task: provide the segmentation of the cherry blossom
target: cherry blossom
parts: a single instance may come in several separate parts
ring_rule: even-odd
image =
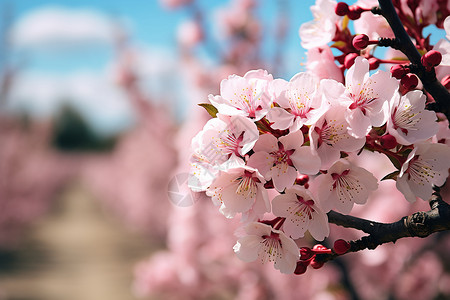
[[[440,186],[444,184],[448,175],[448,170],[450,167],[450,147],[444,144],[418,143],[408,156],[407,160],[402,166],[400,173],[397,179],[396,187],[405,197],[410,202],[414,202],[417,197],[427,201],[431,196],[433,191],[433,185]]]
[[[371,39],[377,39],[381,37],[386,38],[393,38],[394,36],[393,32],[385,18],[381,16],[370,13],[363,13],[360,18],[353,22],[355,28],[355,32],[359,34],[366,34]],[[379,5],[377,0],[360,0],[354,5],[361,7],[370,9]]]
[[[236,213],[243,213],[243,219],[257,217],[265,213],[270,211],[270,205],[266,189],[263,186],[265,182],[264,178],[257,170],[242,164],[239,166],[234,166],[229,169],[221,171],[206,191],[206,194],[211,197],[214,204],[220,207],[220,212],[228,218],[233,218]]]
[[[273,79],[272,75],[268,74],[266,70],[253,70],[246,73],[243,77],[236,75],[229,76],[228,79],[222,80],[220,87],[221,94],[216,96],[209,95],[210,102],[218,109],[219,113],[227,115],[238,115],[248,117],[255,120],[259,120],[266,115],[272,104],[272,97],[270,96],[268,88],[269,84]]]
[[[302,46],[306,49],[323,46],[332,41],[335,35],[336,29],[336,22],[341,18],[336,15],[334,10],[337,3],[331,0],[317,0],[314,6],[311,7],[311,11],[314,17],[314,21],[307,22],[302,24],[299,31]]]
[[[340,212],[347,214],[352,210],[354,203],[359,204],[365,204],[369,196],[370,192],[376,190],[378,186],[377,179],[368,171],[351,163],[345,159],[341,159],[335,163],[328,169],[326,174],[319,175],[313,183],[316,187],[319,202],[321,207],[327,212],[332,209],[336,209]]]
[[[316,174],[319,170],[320,164],[320,160],[318,156],[314,155],[309,146],[302,146],[304,139],[301,131],[297,131],[281,137],[278,139],[272,135],[268,134],[261,135],[254,147],[255,152],[248,161],[248,165],[258,169],[261,174],[268,180],[272,179],[275,188],[280,192],[287,188],[291,187],[298,175],[297,171],[304,174]]]
[[[259,133],[255,124],[247,118],[239,116],[229,116],[218,114],[216,118],[210,119],[205,125],[203,129],[193,140],[193,151],[199,155],[204,157],[213,164],[220,164],[228,160],[231,155],[242,156],[252,149],[259,136]]]
[[[283,227],[284,232],[294,239],[297,239],[303,237],[307,229],[316,240],[322,240],[329,235],[328,217],[317,204],[310,192],[301,186],[295,186],[290,189],[287,189],[285,193],[277,196],[273,199],[272,204],[273,213],[277,216],[286,218]]]
[[[349,124],[349,133],[354,136],[360,138],[365,136],[370,130],[372,126],[381,126],[386,122],[388,115],[388,104],[396,91],[398,87],[398,81],[394,78],[392,78],[390,72],[378,71],[369,77],[369,62],[361,57],[357,57],[354,64],[348,71],[345,78],[346,86],[332,80],[323,80],[321,84],[328,86],[324,91],[327,97],[333,105],[340,105],[346,107],[345,117]]]
[[[290,132],[297,131],[304,125],[309,125],[315,122],[319,115],[317,112],[317,108],[321,107],[321,99],[317,92],[318,83],[312,75],[307,73],[298,73],[288,82],[282,79],[276,79],[272,82],[273,90],[277,103],[281,106],[272,108],[267,115],[267,119],[272,122],[271,127],[275,129],[279,129],[283,130],[289,128]]]
[[[389,133],[396,138],[397,142],[404,145],[408,145],[428,139],[437,133],[438,127],[436,113],[425,109],[426,96],[419,90],[409,92],[403,96],[397,94],[391,103],[390,116],[387,121],[387,128]]]
[[[446,37],[449,41],[450,39],[450,16],[446,17],[446,18],[444,22],[444,28],[446,33]]]
[[[330,47],[326,45],[323,46],[312,48],[308,50],[307,55],[307,68],[308,72],[312,73],[320,79],[331,79],[335,80],[339,82],[343,82],[343,73],[334,61],[334,57]]]
[[[321,169],[324,170],[331,166],[336,161],[340,158],[340,151],[348,151],[350,152],[359,150],[364,146],[366,139],[365,138],[357,138],[349,134],[348,131],[349,123],[344,119],[345,108],[337,106],[327,110],[317,122],[311,126],[309,131],[311,146],[321,159]]]
[[[284,232],[274,229],[270,226],[262,223],[253,222],[246,225],[245,228],[246,235],[239,239],[233,248],[238,258],[246,262],[258,260],[263,264],[270,262],[274,262],[275,269],[279,270],[283,273],[290,274],[294,272],[299,255],[299,249],[293,240],[286,236]]]

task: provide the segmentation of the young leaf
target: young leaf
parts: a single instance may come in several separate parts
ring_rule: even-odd
[[[396,180],[397,176],[399,175],[400,171],[397,170],[393,172],[388,174],[381,179],[381,181],[391,179]]]
[[[210,115],[214,118],[215,118],[218,112],[217,108],[212,105],[213,104],[205,103],[200,103],[198,105],[204,108],[209,114]]]

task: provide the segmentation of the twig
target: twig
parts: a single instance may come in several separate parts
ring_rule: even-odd
[[[395,243],[399,239],[407,237],[419,237],[423,238],[440,231],[450,230],[450,205],[443,201],[438,191],[435,191],[430,201],[431,210],[424,212],[417,212],[411,215],[402,218],[396,222],[392,223],[380,223],[366,220],[342,214],[332,211],[328,213],[330,223],[345,227],[358,229],[370,234],[359,239],[349,242],[350,246],[349,252],[355,252],[366,249],[374,249],[380,245],[391,242]],[[334,254],[318,254],[317,259],[323,262],[334,259],[340,255]]]

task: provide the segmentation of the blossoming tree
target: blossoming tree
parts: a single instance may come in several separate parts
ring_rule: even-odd
[[[273,262],[275,268],[284,273],[304,274],[309,266],[317,270],[329,261],[348,253],[369,249],[407,237],[425,237],[436,232],[450,230],[450,206],[446,201],[447,194],[441,187],[445,184],[450,166],[450,156],[448,119],[450,115],[450,78],[448,66],[450,62],[450,42],[445,38],[432,46],[429,36],[424,38],[424,28],[433,24],[450,34],[450,5],[445,1],[359,1],[353,5],[331,0],[318,0],[311,9],[315,20],[301,25],[299,33],[303,47],[308,49],[307,72],[298,73],[289,80],[275,78],[265,70],[250,70],[244,76],[232,75],[222,81],[219,94],[208,96],[209,103],[201,104],[213,117],[193,139],[189,186],[195,193],[206,193],[226,218],[240,218],[242,225],[233,251],[243,261]],[[378,190],[385,180],[394,180],[404,199],[392,199],[391,210],[395,212],[397,201],[427,201],[431,209],[403,216],[404,210],[399,209],[398,222],[384,223],[350,215],[357,207],[366,205],[369,195]],[[332,245],[298,246],[309,236],[320,242],[330,236],[330,224],[361,231],[367,235],[353,239],[335,239]],[[380,176],[366,169],[360,159],[368,153],[376,153],[390,159],[392,170]],[[356,34],[352,33],[348,23],[352,20]],[[389,47],[380,55],[379,47]],[[382,66],[390,66],[390,71],[385,71]]]

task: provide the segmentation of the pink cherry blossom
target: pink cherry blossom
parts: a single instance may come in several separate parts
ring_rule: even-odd
[[[318,82],[316,80],[311,74],[305,73],[298,73],[288,82],[281,79],[275,79],[272,83],[276,101],[280,106],[272,108],[267,115],[267,119],[274,124],[270,126],[275,129],[279,129],[283,130],[289,128],[290,132],[297,131],[304,125],[308,125],[314,123],[318,117],[317,108],[321,107],[321,98],[317,91]]]
[[[361,138],[357,138],[349,134],[348,131],[349,124],[344,117],[346,108],[338,106],[328,109],[318,121],[310,127],[309,135],[310,135],[311,146],[321,159],[321,169],[325,170],[340,158],[340,151],[346,151],[350,152],[360,150],[364,145],[366,140],[365,137]]]
[[[393,32],[388,23],[384,17],[380,15],[376,15],[372,13],[363,13],[360,18],[353,22],[356,33],[361,34],[366,34],[371,39],[377,39],[381,37],[386,38],[394,38]],[[364,8],[369,9],[379,5],[377,0],[360,0],[354,4]]]
[[[267,134],[261,135],[254,148],[255,153],[249,158],[248,165],[258,169],[261,174],[268,180],[272,179],[275,188],[280,192],[287,188],[291,187],[298,175],[297,171],[304,174],[316,174],[319,170],[320,164],[320,160],[318,156],[314,155],[309,146],[302,146],[304,139],[301,131],[297,131],[277,139],[273,135]]]
[[[365,204],[369,196],[370,192],[376,190],[378,186],[377,179],[368,171],[351,163],[347,159],[342,159],[333,164],[326,174],[323,174],[317,177],[312,184],[316,186],[318,198],[321,207],[327,212],[332,209],[335,209],[340,212],[347,214],[352,210],[354,204]]]
[[[245,226],[246,235],[239,239],[233,248],[238,258],[246,262],[258,260],[263,264],[270,262],[274,262],[275,269],[279,270],[283,273],[290,274],[294,272],[299,255],[299,249],[293,240],[288,237],[281,231],[273,229],[271,226],[261,223],[253,222]]]
[[[302,46],[306,49],[323,46],[332,41],[336,32],[336,23],[340,18],[334,11],[337,2],[332,0],[317,0],[314,6],[311,6],[311,11],[314,17],[314,20],[302,24],[299,31]]]
[[[206,191],[206,194],[211,197],[214,204],[220,207],[220,212],[228,218],[233,218],[236,213],[243,213],[243,219],[255,218],[265,213],[270,211],[270,205],[266,189],[264,187],[265,180],[257,170],[242,164],[241,166],[234,166],[229,169],[221,171],[211,185]]]
[[[239,116],[229,116],[218,114],[216,118],[210,119],[205,125],[203,129],[193,140],[192,144],[194,152],[203,157],[213,164],[220,164],[228,160],[231,155],[242,156],[252,149],[259,136],[258,130],[255,124],[247,118]]]
[[[446,18],[444,22],[444,28],[446,33],[446,37],[449,41],[450,39],[450,16],[446,17]]]
[[[357,57],[354,64],[348,71],[345,78],[346,86],[332,80],[324,80],[320,83],[328,87],[324,91],[327,97],[333,105],[340,105],[346,107],[345,117],[349,124],[349,133],[354,136],[360,138],[365,136],[370,130],[372,126],[381,126],[386,122],[388,115],[388,105],[398,88],[398,81],[394,78],[392,78],[390,72],[378,71],[369,77],[369,62],[361,57]]]
[[[329,235],[328,217],[317,204],[310,192],[301,186],[295,186],[290,189],[287,189],[285,193],[277,196],[272,200],[273,212],[276,216],[287,218],[282,226],[285,233],[295,239],[303,237],[306,231],[309,231],[312,236],[317,240],[322,240]]]
[[[179,43],[183,46],[188,47],[193,47],[200,43],[203,40],[204,36],[203,30],[200,23],[197,21],[190,20],[183,23],[179,25],[177,33],[177,39]]]
[[[238,115],[251,118],[257,120],[259,120],[266,115],[272,104],[272,98],[269,93],[269,84],[273,79],[272,75],[268,74],[266,70],[253,70],[246,73],[243,77],[236,75],[229,76],[228,79],[222,80],[220,87],[220,95],[217,96],[209,95],[210,102],[218,109],[219,113],[227,115]]]
[[[330,47],[326,45],[323,46],[312,48],[308,50],[307,55],[307,64],[306,64],[308,72],[312,73],[320,79],[331,79],[335,80],[339,82],[343,82],[343,73],[340,68],[336,65],[334,57]]]
[[[425,109],[426,96],[420,90],[416,90],[407,93],[403,96],[395,95],[391,104],[390,113],[390,117],[387,121],[387,129],[390,134],[396,138],[397,142],[404,145],[408,145],[428,139],[437,133],[438,127],[436,113]]]
[[[406,199],[410,202],[414,202],[417,197],[427,201],[431,196],[433,191],[433,185],[440,186],[444,184],[448,176],[448,170],[450,167],[450,147],[444,144],[419,143],[415,145],[415,148],[411,152],[402,167],[398,176],[396,186],[399,191],[402,192]]]

